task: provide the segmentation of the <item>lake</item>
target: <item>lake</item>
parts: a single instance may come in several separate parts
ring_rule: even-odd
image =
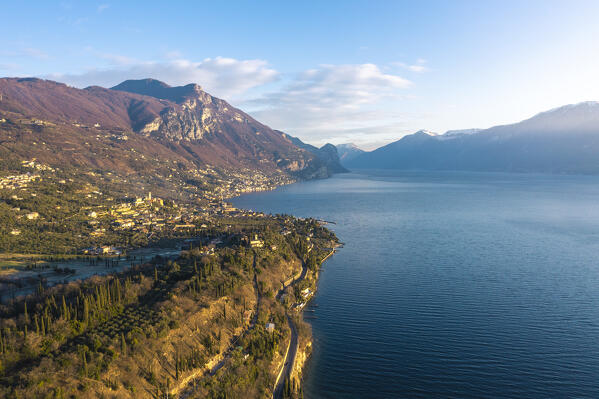
[[[287,213],[302,217],[310,216],[336,222],[331,226],[345,246],[324,265],[317,295],[304,314],[313,327],[314,351],[304,376],[305,398],[599,398],[599,177],[514,174],[365,171],[338,175],[330,179],[299,183],[268,192],[250,194],[234,199],[235,206],[273,213]]]

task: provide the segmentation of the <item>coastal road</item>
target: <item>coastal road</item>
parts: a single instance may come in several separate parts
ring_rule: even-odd
[[[291,332],[290,344],[289,344],[282,369],[279,374],[273,393],[273,399],[281,399],[283,396],[284,383],[286,379],[290,376],[294,365],[298,347],[298,336],[296,328],[292,320],[288,314],[287,319],[289,327]]]
[[[285,379],[290,377],[294,365],[298,347],[298,334],[294,322],[288,314],[286,315],[291,333],[290,343],[286,353],[283,366],[278,375],[273,392],[273,399],[281,399],[282,397]],[[277,300],[279,300],[284,292],[288,287],[297,283],[303,280],[307,273],[307,267],[306,263],[302,261],[302,270],[298,277],[293,280],[288,286],[284,286],[276,295]],[[322,259],[321,264],[327,259],[335,253],[334,247],[329,254]]]
[[[288,287],[293,285],[303,280],[305,277],[307,273],[307,267],[305,263],[306,262],[302,262],[302,269],[300,273],[298,275],[294,277],[288,285],[283,285],[283,288],[280,289],[275,297],[278,300],[280,300],[285,291]]]
[[[287,315],[287,322],[289,325],[289,329],[291,332],[291,337],[289,340],[289,345],[285,354],[285,358],[283,361],[283,366],[279,372],[272,394],[273,399],[279,399],[283,397],[283,388],[285,385],[285,379],[288,378],[293,370],[293,366],[295,363],[295,356],[297,352],[298,341],[297,330],[288,314]],[[302,270],[298,277],[294,278],[288,285],[280,289],[276,296],[277,300],[280,300],[287,287],[291,286],[301,281],[305,278],[308,271],[308,266],[306,266],[306,262],[302,261]]]
[[[283,365],[277,377],[273,391],[273,399],[278,399],[282,398],[285,379],[291,375],[293,368],[298,347],[298,335],[297,330],[290,316],[287,314],[286,316],[291,333],[290,342],[285,356]],[[294,278],[290,284],[284,287],[277,293],[276,298],[279,301],[282,295],[288,287],[297,283],[303,280],[307,273],[307,264],[302,260],[302,270],[298,277]]]

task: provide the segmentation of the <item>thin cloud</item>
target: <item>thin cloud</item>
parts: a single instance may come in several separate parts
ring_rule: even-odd
[[[100,13],[101,13],[110,7],[110,5],[108,4],[100,4],[97,8],[97,12]]]
[[[191,83],[198,83],[208,92],[217,96],[229,99],[244,93],[249,89],[269,83],[278,79],[279,73],[270,67],[265,60],[240,60],[222,57],[208,58],[198,62],[182,59],[163,62],[138,62],[117,68],[97,69],[91,69],[86,72],[78,74],[53,74],[46,77],[61,81],[76,87],[84,87],[92,85],[111,87],[127,79],[135,79],[152,78],[160,80],[172,85],[183,85]],[[110,58],[117,61],[130,61],[117,56],[104,54],[105,58]]]
[[[423,58],[419,58],[416,62],[417,63],[409,64],[402,62],[396,62],[392,64],[394,65],[404,69],[411,71],[411,72],[420,73],[426,72],[430,70],[426,65],[427,61]]]
[[[383,72],[379,67],[373,64],[358,64],[356,65],[323,65],[318,68],[305,71],[299,74],[279,91],[268,93],[260,98],[247,102],[248,106],[255,107],[251,113],[260,120],[274,127],[321,142],[326,141],[336,141],[335,138],[345,136],[347,131],[358,128],[367,130],[382,123],[394,123],[390,119],[394,118],[388,110],[383,110],[383,104],[404,98],[402,91],[410,87],[412,82],[398,75]]]

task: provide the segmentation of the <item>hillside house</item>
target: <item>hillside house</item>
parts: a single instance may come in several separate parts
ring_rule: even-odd
[[[264,246],[264,242],[263,241],[259,239],[257,235],[254,235],[254,237],[251,241],[250,239],[250,246],[253,248],[261,248]]]
[[[27,219],[31,220],[35,220],[35,219],[39,218],[39,213],[37,212],[31,212],[26,215]]]

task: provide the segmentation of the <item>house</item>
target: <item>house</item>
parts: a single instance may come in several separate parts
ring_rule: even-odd
[[[266,327],[267,332],[272,333],[274,332],[275,328],[275,324],[273,323],[268,323],[267,322]]]
[[[264,246],[264,242],[263,241],[259,239],[257,235],[254,235],[254,239],[252,240],[250,240],[250,246],[253,248],[261,248]]]
[[[26,215],[27,219],[32,220],[34,220],[38,218],[39,217],[39,213],[37,212],[31,212]]]
[[[100,253],[105,254],[120,255],[121,253],[122,252],[118,249],[114,247],[108,246],[101,246],[103,247],[99,247]]]

